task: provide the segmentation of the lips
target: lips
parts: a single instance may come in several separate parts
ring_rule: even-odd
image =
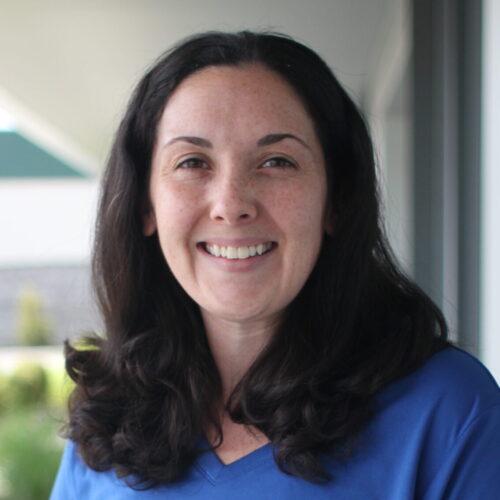
[[[256,245],[244,246],[226,246],[209,243],[203,243],[202,246],[208,253],[216,257],[219,257],[231,260],[243,260],[251,257],[263,255],[273,249],[274,243],[270,241],[269,242],[261,243]]]

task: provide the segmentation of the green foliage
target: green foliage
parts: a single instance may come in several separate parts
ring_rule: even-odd
[[[9,391],[8,387],[9,383],[9,377],[0,373],[0,416],[4,412],[9,408]]]
[[[0,414],[38,406],[46,406],[60,413],[65,410],[68,398],[75,385],[61,367],[50,368],[46,369],[36,364],[25,364],[20,366],[10,375],[0,373]]]
[[[18,301],[18,334],[21,345],[29,346],[46,345],[53,343],[53,328],[50,320],[44,310],[40,294],[34,289],[25,289],[20,294]]]
[[[63,446],[62,440],[56,436],[60,422],[46,410],[40,408],[29,411],[25,409],[5,414],[0,416],[0,500],[46,500],[49,496],[59,464]]]
[[[60,366],[46,369],[38,365],[21,365],[11,374],[0,374],[0,500],[46,500],[49,496],[59,463],[63,446],[63,440],[56,436],[61,425],[67,398],[73,385]]]
[[[48,382],[46,371],[42,366],[34,364],[20,365],[13,374],[9,378],[7,388],[8,392],[6,396],[8,407],[12,408],[27,407],[35,405],[41,405],[45,404],[47,400]]]
[[[62,368],[46,370],[48,383],[47,392],[47,404],[51,407],[60,412],[65,411],[68,398],[74,387],[74,383]]]

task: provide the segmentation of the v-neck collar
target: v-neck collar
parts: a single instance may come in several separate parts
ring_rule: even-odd
[[[210,483],[214,484],[227,481],[253,470],[273,460],[273,449],[271,443],[267,443],[261,447],[228,464],[224,464],[220,459],[215,452],[211,450],[204,453],[195,461],[195,466]]]

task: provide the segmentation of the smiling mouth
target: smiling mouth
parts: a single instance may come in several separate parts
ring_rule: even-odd
[[[204,243],[200,244],[204,250],[211,255],[216,257],[220,257],[232,260],[244,260],[256,256],[260,256],[268,252],[277,245],[273,242],[268,242],[261,244],[249,246],[240,246],[236,247],[232,246],[223,246],[215,244]]]

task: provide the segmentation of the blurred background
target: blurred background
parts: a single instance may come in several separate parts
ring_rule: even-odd
[[[500,381],[500,277],[500,133],[500,57],[500,0],[237,0],[80,0],[0,0],[0,500],[47,499],[64,442],[56,435],[64,416],[64,404],[71,385],[63,373],[62,340],[100,329],[100,321],[93,303],[89,277],[89,258],[99,178],[114,133],[131,90],[146,68],[167,48],[184,36],[203,30],[267,29],[287,33],[316,50],[328,63],[362,109],[375,139],[388,232],[396,254],[405,268],[444,310],[456,342],[480,358]]]

